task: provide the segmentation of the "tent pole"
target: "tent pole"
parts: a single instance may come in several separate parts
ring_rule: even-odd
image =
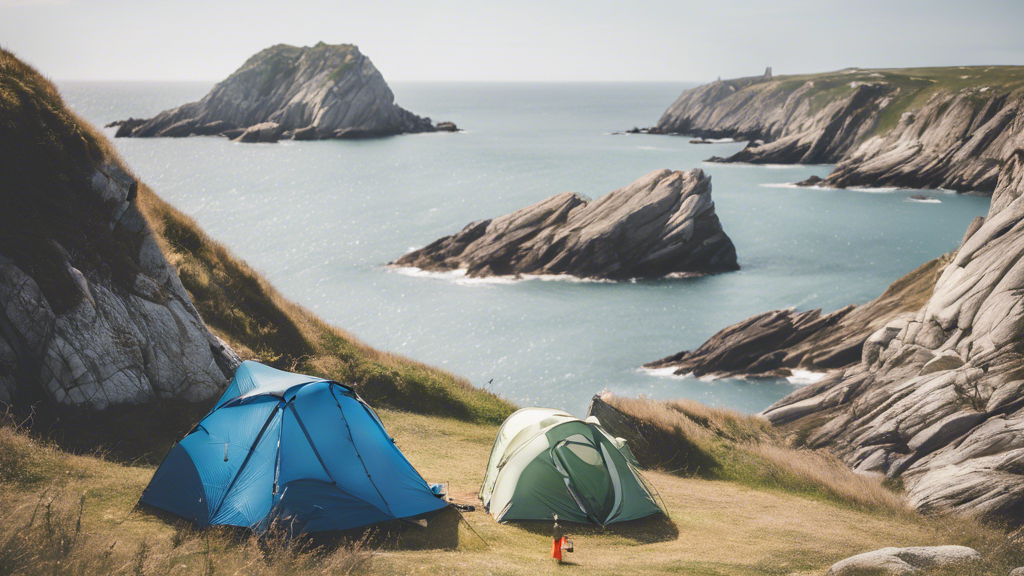
[[[279,410],[282,400],[275,406],[270,415],[260,430],[255,439],[246,456],[217,506],[210,516],[211,524],[213,519],[219,512],[224,502],[229,496],[234,485],[249,461],[253,452],[267,429]]]

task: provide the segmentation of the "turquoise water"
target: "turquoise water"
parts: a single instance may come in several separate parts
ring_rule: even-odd
[[[873,192],[772,187],[828,173],[830,166],[778,167],[703,164],[703,158],[733,153],[743,144],[693,145],[684,137],[609,134],[613,131],[651,125],[687,84],[503,84],[393,83],[398,103],[419,114],[456,122],[465,133],[412,135],[369,141],[289,142],[271,145],[240,145],[216,138],[117,140],[116,145],[132,168],[164,198],[196,219],[207,231],[265,274],[283,293],[374,346],[451,370],[520,404],[553,406],[581,414],[592,394],[607,389],[621,394],[665,398],[681,397],[756,412],[798,387],[785,379],[708,381],[650,375],[639,365],[698,345],[724,326],[772,308],[831,309],[871,300],[902,274],[956,247],[970,219],[986,212],[989,198],[932,193],[939,203],[909,202],[910,191]],[[568,189],[597,198],[654,170],[699,168],[711,174],[718,215],[737,248],[742,271],[697,279],[619,283],[555,281],[469,282],[450,276],[402,274],[384,264],[474,220],[501,215]],[[203,96],[210,83],[68,83],[60,84],[67,101],[86,118],[98,124],[130,116],[145,116]]]

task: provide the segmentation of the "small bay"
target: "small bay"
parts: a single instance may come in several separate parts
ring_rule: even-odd
[[[418,114],[455,122],[466,132],[410,135],[376,140],[236,144],[217,138],[115,140],[127,164],[162,197],[195,218],[206,231],[266,275],[283,293],[375,347],[451,370],[522,405],[545,405],[581,414],[592,394],[607,389],[623,395],[690,399],[749,412],[761,410],[800,385],[783,379],[710,381],[653,375],[638,369],[641,364],[698,345],[724,326],[772,308],[832,309],[873,299],[900,275],[956,247],[971,219],[987,212],[988,197],[926,191],[935,202],[910,201],[916,191],[799,189],[782,185],[830,172],[831,166],[761,166],[705,164],[703,159],[737,152],[744,143],[691,144],[688,137],[610,134],[614,131],[652,124],[689,83],[391,83],[398,104]],[[617,283],[542,280],[478,282],[451,275],[410,274],[388,269],[386,263],[476,220],[502,215],[567,189],[596,198],[660,168],[701,168],[711,175],[717,212],[737,250],[742,271],[703,278]],[[213,83],[58,82],[67,102],[84,118],[98,125],[132,116],[140,118],[201,97]]]

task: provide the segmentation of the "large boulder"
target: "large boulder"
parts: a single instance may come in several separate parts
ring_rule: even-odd
[[[948,545],[942,546],[895,548],[890,547],[856,555],[836,563],[827,571],[827,576],[898,576],[920,574],[936,569],[947,569],[968,566],[980,560],[981,556],[976,550],[963,546]]]
[[[347,129],[378,136],[434,130],[429,118],[422,118],[396,105],[393,94],[380,73],[366,56],[353,44],[329,45],[321,43],[311,47],[297,47],[281,44],[265,49],[250,58],[228,78],[219,83],[203,99],[163,112],[140,124],[138,120],[123,123],[116,136],[147,137],[174,137],[222,133],[231,128],[247,128],[270,122],[277,124],[282,131],[293,131],[312,127],[317,138],[330,137],[339,131]],[[312,135],[304,131],[302,139],[312,139]],[[249,136],[245,141],[267,141]]]
[[[722,228],[712,202],[710,178],[698,169],[686,172],[663,170],[653,172],[592,202],[572,192],[565,192],[499,218],[471,223],[460,232],[440,239],[397,260],[393,265],[431,270],[465,270],[468,276],[477,277],[524,274],[565,274],[587,278],[622,279],[725,272],[738,269],[735,247]]]

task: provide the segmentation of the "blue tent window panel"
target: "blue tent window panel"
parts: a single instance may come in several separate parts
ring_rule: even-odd
[[[203,527],[216,524],[263,530],[275,521],[287,524],[292,532],[314,532],[351,529],[389,520],[420,516],[446,507],[393,442],[377,415],[350,387],[311,376],[284,372],[248,360],[239,367],[233,380],[211,411],[168,453],[139,501],[175,514]]]

